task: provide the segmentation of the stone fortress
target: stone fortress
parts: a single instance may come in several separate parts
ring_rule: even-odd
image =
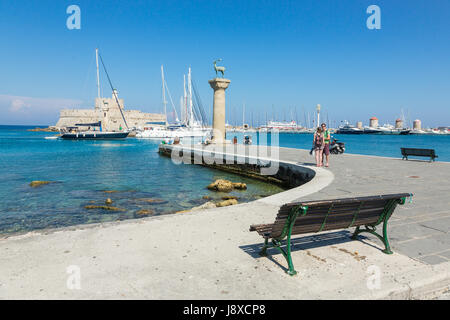
[[[60,111],[60,117],[55,126],[58,129],[65,127],[74,127],[78,124],[88,124],[102,121],[102,131],[123,131],[126,127],[116,101],[113,93],[111,98],[95,98],[95,109],[64,109]],[[147,125],[151,125],[166,124],[166,115],[155,113],[146,113],[136,110],[124,110],[124,99],[118,99],[122,111],[130,130],[134,128],[142,128]]]

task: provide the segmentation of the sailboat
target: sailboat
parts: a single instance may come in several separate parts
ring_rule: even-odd
[[[100,57],[101,61],[113,93],[113,98],[114,98],[127,130],[117,131],[107,131],[108,117],[109,108],[107,104],[103,103],[102,102],[101,111],[103,115],[103,119],[93,123],[79,123],[72,127],[68,127],[60,129],[60,138],[68,140],[86,140],[125,139],[129,134],[128,126],[118,99],[117,92],[113,87],[102,58]],[[98,101],[101,101],[100,92],[99,65],[99,56],[98,49],[96,49],[97,82],[98,96]],[[87,130],[80,130],[80,127],[87,127]]]
[[[187,91],[186,88],[186,77],[184,76],[183,90],[184,92],[183,98],[181,104],[181,111],[182,119],[178,120],[178,116],[165,80],[163,66],[161,66],[162,87],[164,111],[166,115],[166,124],[163,126],[144,126],[144,130],[137,133],[136,138],[161,139],[184,138],[208,138],[211,134],[211,129],[205,127],[199,119],[195,115],[193,103],[191,68],[189,68],[187,86]],[[175,124],[169,124],[167,121],[167,111],[166,90],[169,95],[176,117]]]

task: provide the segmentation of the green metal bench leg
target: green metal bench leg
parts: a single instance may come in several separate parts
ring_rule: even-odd
[[[294,207],[291,211],[288,217],[282,232],[280,236],[276,238],[272,238],[272,243],[270,247],[274,247],[278,249],[282,254],[286,260],[288,265],[288,269],[287,273],[292,276],[297,274],[292,261],[291,252],[291,239],[292,229],[299,214],[306,215],[308,208],[307,206],[301,206],[299,207]],[[266,255],[267,248],[269,247],[268,240],[269,240],[270,236],[265,238],[265,242],[263,247],[261,251],[260,250],[260,255]],[[287,236],[286,245],[286,251],[281,248],[282,240]]]
[[[386,254],[392,254],[393,252],[391,251],[388,239],[387,232],[387,218],[384,222],[383,227],[383,236],[379,235],[375,230],[376,228],[372,226],[370,226],[374,229],[369,229],[369,226],[365,226],[365,229],[360,229],[359,225],[355,231],[351,238],[355,240],[357,239],[358,234],[363,233],[361,232],[366,232],[370,233],[374,235],[382,241],[385,246],[385,249],[381,251]]]
[[[282,254],[286,260],[288,265],[288,269],[287,273],[292,276],[297,274],[296,270],[294,268],[291,255],[291,240],[289,236],[286,242],[286,244],[287,249],[285,252],[281,247],[281,241],[276,240],[274,239],[272,240],[274,247],[276,247]]]
[[[389,254],[393,254],[393,252],[391,251],[388,239],[387,232],[387,220],[386,218],[383,224],[383,242],[385,246],[385,249],[383,251],[384,253]]]
[[[355,230],[355,231],[351,237],[351,239],[356,240],[358,235],[361,231],[360,232],[360,228],[358,225]]]
[[[392,254],[392,253],[388,239],[387,230],[387,225],[388,221],[396,207],[398,203],[399,204],[403,205],[407,198],[403,198],[399,200],[391,200],[385,208],[385,210],[377,223],[373,225],[366,225],[364,229],[360,229],[360,226],[356,227],[356,229],[351,239],[357,239],[357,235],[362,232],[367,232],[373,234],[381,240],[385,246],[385,249],[381,251],[386,254]],[[383,220],[383,236],[382,236],[376,232],[376,226]]]
[[[286,259],[288,263],[289,269],[287,273],[292,276],[297,274],[296,270],[294,268],[293,261],[292,263],[291,250],[291,237],[289,236],[287,240],[287,252]]]
[[[260,256],[267,256],[268,240],[268,238],[265,238],[264,246],[263,247],[259,253]]]

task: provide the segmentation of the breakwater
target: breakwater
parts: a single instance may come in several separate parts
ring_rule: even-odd
[[[230,158],[228,153],[232,152],[236,153],[235,149],[240,148],[246,149],[241,145],[234,145],[231,150],[227,149],[226,145],[222,148],[215,147],[213,153],[208,151],[208,147],[196,146],[178,146],[161,144],[159,147],[159,153],[164,156],[180,159],[186,164],[196,164],[215,169],[247,177],[278,185],[287,189],[300,186],[312,180],[316,174],[315,171],[307,167],[294,165],[283,161],[272,161],[256,160],[256,156],[244,151],[244,156]],[[260,147],[267,150],[271,148]],[[263,174],[266,170],[267,174]]]

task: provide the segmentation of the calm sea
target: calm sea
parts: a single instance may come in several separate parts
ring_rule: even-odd
[[[167,214],[188,209],[206,202],[203,196],[208,196],[217,201],[224,194],[218,194],[208,191],[205,187],[214,180],[220,178],[245,182],[248,186],[248,191],[234,191],[230,194],[239,197],[241,203],[282,191],[279,187],[195,165],[176,165],[168,158],[159,156],[157,152],[158,141],[131,139],[119,141],[69,141],[44,139],[54,134],[41,132],[28,132],[31,127],[17,126],[0,126],[0,233],[14,233],[46,228],[137,218],[143,217],[137,213],[141,210],[154,210],[154,215]],[[434,148],[439,157],[437,161],[450,161],[450,136],[389,136],[367,135],[334,135],[337,139],[345,142],[348,153],[396,157],[400,157],[400,147]],[[312,134],[279,134],[279,146],[286,147],[308,149],[312,146]],[[124,211],[107,211],[100,209],[85,209],[85,205],[103,205],[107,197],[114,201],[113,205]],[[54,183],[36,188],[30,188],[29,183],[35,180],[46,180]],[[231,139],[236,135],[241,142],[244,134],[228,132],[227,138]],[[159,203],[150,203],[141,199],[159,199]],[[258,134],[251,133],[254,142],[258,141]],[[110,194],[103,191],[115,191]]]
[[[33,132],[26,131],[32,127],[14,126],[0,126],[0,233],[22,232],[39,229],[136,218],[142,217],[137,213],[141,210],[154,210],[154,215],[166,214],[188,209],[206,202],[202,197],[207,196],[217,199],[224,195],[208,191],[205,187],[216,179],[221,178],[248,183],[247,191],[232,191],[231,195],[237,196],[240,202],[250,201],[265,196],[282,191],[279,187],[195,165],[176,165],[168,158],[160,156],[157,152],[158,143],[148,140],[128,139],[120,141],[80,141],[46,140],[53,133]],[[114,201],[113,205],[124,211],[108,211],[100,209],[85,209],[85,205],[103,205],[108,197]],[[35,180],[54,181],[54,183],[35,188],[30,187],[29,183]],[[163,199],[163,203],[150,203],[141,199]],[[104,190],[116,192],[106,194]]]
[[[400,147],[436,149],[435,150],[438,157],[435,161],[450,161],[450,135],[355,135],[339,135],[337,134],[332,136],[340,141],[345,143],[346,149],[346,153],[401,158]],[[306,149],[309,150],[312,146],[313,134],[301,134],[281,133],[279,136],[279,145],[282,147]],[[238,141],[242,143],[243,137],[242,133],[227,132],[227,139],[231,140],[234,136],[238,136]],[[251,136],[254,143],[258,141],[258,134],[254,133],[247,133]],[[270,136],[265,141],[270,141]],[[425,158],[417,158],[419,159],[426,160]]]

